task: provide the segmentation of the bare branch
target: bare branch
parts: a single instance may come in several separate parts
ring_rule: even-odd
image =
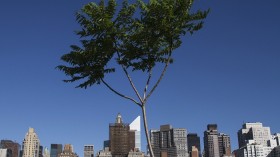
[[[166,63],[164,68],[159,78],[156,83],[153,87],[152,89],[144,100],[144,104],[145,104],[147,100],[151,95],[157,87],[162,79],[166,71],[171,59],[171,52],[170,52]]]
[[[142,107],[142,105],[138,102],[132,98],[128,96],[126,96],[113,89],[113,88],[102,79],[100,80],[112,91],[116,94],[124,98],[132,101],[139,106]]]
[[[127,77],[129,81],[131,86],[139,99],[142,104],[143,102],[143,100],[140,95],[133,82],[131,77],[130,76],[128,72],[124,66],[125,65],[121,64],[122,68],[125,73],[125,74]],[[121,60],[119,53],[117,52],[119,59]]]
[[[149,74],[146,84],[144,91],[143,99],[145,100],[146,99],[146,95],[147,91],[150,81],[150,80],[152,76],[152,69],[150,69],[148,70]]]

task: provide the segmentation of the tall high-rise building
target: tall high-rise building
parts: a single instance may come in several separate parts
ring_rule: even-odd
[[[187,136],[188,150],[191,151],[193,146],[195,146],[199,153],[199,155],[201,151],[200,148],[200,137],[195,133],[189,133]]]
[[[230,136],[226,134],[222,133],[219,133],[218,139],[219,145],[219,153],[221,157],[226,156],[231,156],[231,149]]]
[[[109,131],[110,147],[111,153],[113,157],[126,157],[131,149],[132,149],[136,146],[131,146],[132,142],[133,144],[135,143],[135,139],[131,139],[132,135],[133,135],[134,131],[130,131],[130,125],[122,122],[122,118],[120,114],[118,114],[115,123],[109,125]]]
[[[141,152],[141,124],[140,122],[141,120],[139,115],[130,125],[130,130],[134,130],[135,132],[135,148],[139,149]]]
[[[209,124],[207,125],[207,129],[204,133],[204,145],[205,157],[220,157],[219,150],[218,132],[217,128],[217,124]]]
[[[230,139],[229,135],[227,135],[223,133],[219,133],[217,124],[209,124],[208,126],[207,124],[207,129],[204,133],[204,145],[205,157],[216,157],[231,156],[231,148]]]
[[[270,127],[264,127],[261,122],[257,122],[255,123],[244,123],[241,128],[238,132],[238,137],[239,149],[235,151],[238,157],[253,157],[258,156],[263,157],[279,157],[276,155],[278,151],[277,146],[277,134],[276,134],[272,136],[270,131]]]
[[[38,137],[35,131],[34,132],[34,128],[29,128],[28,132],[27,132],[23,142],[23,157],[39,157],[40,142]]]
[[[70,144],[65,144],[64,147],[63,152],[58,155],[58,157],[77,157],[79,156],[75,153],[74,152],[73,146]]]
[[[10,140],[1,140],[0,144],[0,148],[9,149],[12,151],[12,157],[19,157],[20,149],[20,145],[17,143]]]
[[[188,151],[186,129],[180,128],[174,128],[173,129],[171,125],[162,125],[161,127],[160,125],[160,130],[151,130],[150,136],[152,148],[153,148],[154,156],[157,157],[188,157]]]
[[[256,144],[263,145],[263,146],[267,146],[268,145],[268,141],[271,139],[271,135],[270,128],[268,127],[263,127],[262,123],[258,122],[254,123],[244,123],[242,127],[238,132],[238,138],[239,148],[246,146],[249,140],[254,140]]]
[[[94,157],[94,145],[85,145],[84,148],[84,157]]]
[[[58,154],[62,153],[62,144],[51,144],[50,157],[58,157]]]

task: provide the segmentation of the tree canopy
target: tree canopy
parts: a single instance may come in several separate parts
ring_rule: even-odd
[[[83,80],[77,87],[86,88],[94,84],[100,84],[103,80],[106,74],[115,72],[115,67],[111,67],[107,64],[111,61],[114,61],[125,69],[129,69],[133,71],[138,71],[149,72],[158,63],[163,63],[168,64],[172,62],[171,56],[173,51],[181,45],[182,41],[181,37],[188,34],[192,34],[203,26],[203,20],[207,15],[209,11],[197,11],[194,13],[190,13],[193,0],[151,0],[147,3],[140,0],[133,4],[129,4],[127,0],[123,1],[121,8],[118,8],[116,0],[108,0],[107,6],[103,0],[98,4],[91,2],[83,7],[76,15],[77,22],[81,25],[81,30],[77,31],[77,35],[81,37],[81,46],[71,45],[71,52],[62,56],[61,59],[70,65],[61,65],[57,67],[66,74],[72,78],[64,81],[71,82]]]

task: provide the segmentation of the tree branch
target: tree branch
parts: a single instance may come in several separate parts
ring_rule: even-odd
[[[143,99],[145,100],[146,99],[146,95],[147,91],[150,81],[150,80],[152,76],[152,69],[150,69],[148,70],[149,74],[146,84],[144,91]]]
[[[127,77],[131,86],[136,94],[141,103],[143,104],[143,100],[140,95],[133,82],[131,77],[130,76],[128,72],[124,66],[125,65],[121,64],[122,68],[125,73],[125,74]],[[119,59],[121,60],[120,56],[121,55],[117,52]]]
[[[142,107],[142,105],[138,102],[132,98],[128,96],[126,96],[122,94],[115,90],[101,78],[101,81],[112,91],[116,94],[124,98],[132,101],[139,106]]]
[[[162,79],[166,71],[171,59],[171,52],[170,52],[166,63],[164,68],[159,78],[156,83],[153,87],[152,89],[147,96],[143,101],[144,101],[144,105],[145,104],[147,100],[151,95],[157,87]]]

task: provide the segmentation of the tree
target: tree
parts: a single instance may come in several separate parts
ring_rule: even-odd
[[[108,0],[107,4],[102,0],[97,4],[92,2],[85,5],[76,15],[76,19],[82,28],[76,34],[80,36],[81,40],[80,46],[75,45],[71,45],[71,52],[62,56],[61,59],[69,64],[65,65],[60,65],[56,67],[71,78],[63,81],[70,82],[81,81],[77,88],[85,88],[97,84],[103,84],[116,94],[131,101],[140,107],[142,111],[146,137],[150,152],[151,157],[154,157],[149,137],[148,126],[146,116],[146,107],[147,101],[161,81],[169,65],[173,62],[172,57],[173,50],[179,47],[182,42],[181,37],[188,34],[192,34],[202,28],[203,22],[209,11],[198,11],[191,13],[191,7],[194,0],[151,0],[145,3],[143,0],[139,0],[133,4],[129,4],[127,0],[124,0],[120,8],[117,5],[116,0]],[[130,84],[135,94],[136,98],[125,95],[113,88],[105,79],[105,75],[116,72],[116,68],[110,65],[117,65],[122,69]],[[141,96],[130,75],[131,72],[139,71],[148,77],[143,91],[143,96]],[[163,69],[153,85],[150,84],[153,73],[153,69],[157,66],[162,66]],[[116,64],[108,64],[112,62],[116,62]],[[151,86],[150,90],[147,89]]]

